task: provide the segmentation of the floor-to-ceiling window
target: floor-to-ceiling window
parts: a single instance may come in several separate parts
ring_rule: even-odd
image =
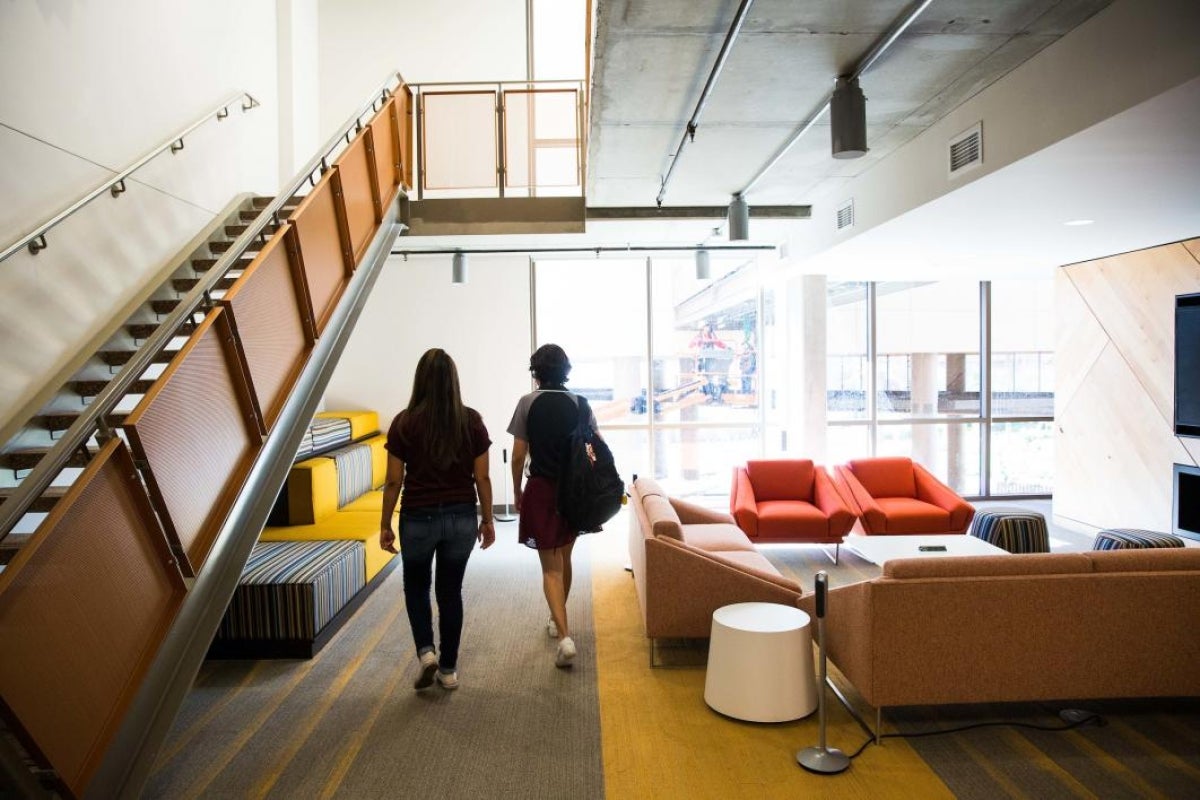
[[[554,341],[565,348],[574,364],[569,387],[587,396],[624,473],[652,475],[675,494],[721,496],[729,491],[732,464],[762,455],[760,294],[754,254],[709,254],[709,277],[700,278],[693,255],[689,252],[685,257],[653,257],[642,260],[537,260],[533,265],[535,346]]]
[[[959,492],[968,496],[1046,494],[1052,491],[1053,348],[1052,289],[1049,281],[1011,281],[1007,282],[941,281],[937,282],[830,282],[827,287],[827,454],[831,463],[870,455],[906,455],[922,463]]]

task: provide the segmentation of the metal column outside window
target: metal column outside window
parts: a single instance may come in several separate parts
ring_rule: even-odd
[[[877,282],[871,281],[866,284],[867,324],[868,328],[867,345],[867,359],[868,367],[866,389],[869,455],[875,457],[877,450],[877,399],[876,395],[877,385]]]
[[[991,433],[993,421],[992,416],[992,326],[991,281],[980,281],[980,414],[981,418],[980,433],[980,496],[991,496],[990,467]]]

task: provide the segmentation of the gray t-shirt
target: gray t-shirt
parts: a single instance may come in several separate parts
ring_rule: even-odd
[[[507,430],[513,436],[528,442],[530,459],[528,474],[556,480],[560,472],[570,436],[577,426],[580,411],[579,396],[561,388],[548,388],[534,391],[524,396],[519,400]],[[589,424],[593,431],[599,430],[596,419],[589,406]]]

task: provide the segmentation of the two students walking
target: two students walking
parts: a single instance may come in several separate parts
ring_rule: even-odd
[[[420,666],[414,689],[423,690],[437,684],[448,691],[458,687],[457,662],[463,619],[462,586],[467,563],[477,541],[483,550],[494,544],[495,536],[488,452],[491,440],[479,413],[462,403],[456,365],[442,349],[429,349],[417,363],[409,405],[394,418],[387,435],[388,466],[383,499],[380,544],[383,549],[401,554],[406,607]],[[512,475],[521,542],[538,552],[549,615],[546,633],[559,639],[555,662],[558,667],[570,667],[577,653],[565,608],[572,580],[571,554],[578,532],[571,530],[556,512],[555,487],[569,436],[575,430],[580,412],[577,397],[564,388],[571,365],[561,347],[545,344],[530,358],[530,370],[538,388],[520,399],[507,431],[514,436]],[[438,601],[438,649],[434,639],[431,586]],[[402,494],[399,533],[392,531],[392,515]],[[526,459],[529,463],[529,480],[524,481]],[[476,521],[476,500],[483,515]],[[594,415],[588,420],[595,431]]]

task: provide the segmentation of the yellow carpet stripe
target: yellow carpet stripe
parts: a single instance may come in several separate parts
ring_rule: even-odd
[[[1016,731],[1005,731],[1003,735],[1006,739],[1008,744],[1024,758],[1052,777],[1060,784],[1059,789],[1064,792],[1068,792],[1077,797],[1093,797],[1094,793],[1036,746],[1027,738]]]
[[[304,680],[316,665],[322,663],[325,650],[314,658],[298,666],[287,682],[273,697],[272,702],[262,709],[256,717],[245,725],[237,736],[230,740],[201,774],[197,776],[196,781],[184,794],[183,798],[196,798],[202,796],[209,786],[251,739],[257,735],[264,724],[286,700],[297,685]],[[378,629],[385,629],[403,608],[401,605]]]
[[[258,679],[258,673],[264,662],[258,662],[250,671],[246,673],[236,687],[211,706],[208,711],[182,731],[177,737],[172,737],[173,743],[170,747],[160,752],[156,762],[155,770],[159,768],[181,753],[193,739],[197,735],[247,687],[254,684]],[[200,685],[200,678],[195,683]],[[205,662],[206,666],[212,662]]]
[[[1163,765],[1172,770],[1188,774],[1194,778],[1200,779],[1200,768],[1182,759],[1122,721],[1109,718],[1109,724],[1127,740],[1152,757],[1156,764]]]
[[[280,748],[272,766],[266,770],[263,778],[248,796],[257,798],[265,797],[291,762],[334,703],[340,696],[366,659],[370,656],[404,609],[403,605],[397,604],[384,623],[375,627],[351,660],[342,669],[336,679],[322,695],[322,702],[306,711],[307,724],[298,728],[286,745]]]
[[[330,776],[320,795],[322,799],[333,797],[339,789],[344,778],[353,764],[374,726],[381,712],[390,705],[385,701],[393,697],[402,678],[405,674],[405,669],[394,669],[394,675],[373,711],[354,732],[347,744],[338,755]]]
[[[1090,759],[1122,783],[1137,796],[1142,797],[1164,798],[1168,796],[1156,789],[1116,758],[1087,738],[1086,734],[1078,733],[1073,738],[1076,745],[1087,754]]]
[[[795,722],[772,724],[747,723],[725,718],[710,710],[703,701],[704,673],[703,668],[651,669],[633,582],[624,569],[623,542],[592,548],[592,577],[603,762],[607,800],[642,799],[650,787],[663,787],[664,795],[692,800],[745,798],[754,800],[808,796],[950,798],[953,794],[906,742],[891,740],[883,747],[871,747],[841,776],[824,776],[808,773],[795,763],[795,752],[818,741],[817,714]],[[866,735],[830,694],[828,743],[849,752],[858,748]]]

